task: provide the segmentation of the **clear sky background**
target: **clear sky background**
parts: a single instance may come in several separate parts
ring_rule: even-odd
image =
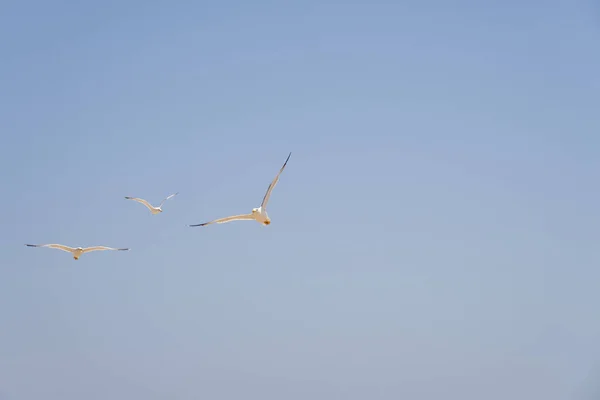
[[[600,214],[600,5],[591,1],[347,1],[246,2],[44,1],[5,2],[0,13],[0,221],[0,400],[208,399],[316,400],[442,399],[480,400],[533,399],[556,400],[589,397],[600,380]],[[290,151],[294,152],[269,203],[270,227],[247,221],[197,228],[185,225],[248,211],[260,204],[264,192]],[[25,242],[130,247],[132,251],[87,253],[77,261],[60,250],[27,248]],[[179,190],[157,216],[123,196],[140,196],[154,203]]]

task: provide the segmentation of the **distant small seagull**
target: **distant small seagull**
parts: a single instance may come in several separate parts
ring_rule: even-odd
[[[26,246],[33,247],[45,247],[57,249],[65,251],[70,252],[75,260],[78,260],[82,254],[94,251],[110,250],[125,251],[129,250],[129,248],[114,248],[102,246],[97,246],[84,248],[80,247],[74,248],[58,244],[48,244],[40,245],[30,244],[26,244]]]
[[[266,226],[270,224],[271,221],[267,213],[266,208],[268,202],[272,191],[278,182],[280,174],[282,173],[292,153],[290,152],[285,162],[276,176],[269,186],[266,192],[261,205],[259,208],[253,208],[251,214],[246,214],[227,217],[199,224],[187,225],[191,227],[203,226],[215,223],[219,224],[237,220],[254,220]]]
[[[178,194],[178,192],[173,194],[172,194],[167,197],[164,199],[162,201],[158,207],[155,207],[150,204],[145,200],[144,199],[131,197],[126,196],[125,199],[133,200],[138,202],[144,205],[150,210],[153,215],[163,212],[162,207],[165,201],[173,197]]]

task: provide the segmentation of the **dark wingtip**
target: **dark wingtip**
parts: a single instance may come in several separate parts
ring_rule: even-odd
[[[284,163],[282,167],[282,169],[286,167],[284,166],[286,166],[288,161],[289,161],[289,157],[290,158],[292,153],[290,152]]]

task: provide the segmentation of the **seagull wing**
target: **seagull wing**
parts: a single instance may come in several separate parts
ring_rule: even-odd
[[[178,192],[173,194],[172,194],[167,197],[161,201],[160,205],[159,206],[159,207],[163,207],[162,206],[166,200],[167,200],[173,197],[178,194]]]
[[[289,159],[291,155],[291,151],[285,162],[276,176],[269,186],[266,192],[262,202],[261,204],[261,208],[265,209],[269,200],[272,191],[278,182],[280,174],[281,174],[286,166]]]
[[[62,250],[63,251],[72,253],[72,252],[76,249],[71,247],[63,245],[57,244],[48,244],[40,245],[30,244],[26,244],[26,246],[33,247],[44,247]]]
[[[125,198],[127,199],[136,201],[144,205],[149,209],[151,210],[155,208],[145,200],[140,198],[136,198],[127,196]]]
[[[216,223],[219,224],[237,220],[254,220],[254,217],[250,214],[246,214],[242,215],[239,215],[227,217],[199,224],[191,225],[187,225],[191,227],[204,226],[210,224]]]
[[[92,246],[94,247],[90,247],[83,249],[82,253],[86,253],[94,251],[110,250],[125,251],[130,249],[128,248],[114,248],[103,246]]]

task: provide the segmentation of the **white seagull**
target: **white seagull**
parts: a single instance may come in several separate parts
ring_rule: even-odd
[[[219,224],[237,220],[254,220],[266,226],[270,224],[271,221],[267,213],[266,208],[268,202],[272,191],[278,182],[280,175],[284,169],[291,155],[291,151],[285,162],[276,176],[269,186],[264,196],[261,206],[257,208],[253,208],[251,214],[246,214],[227,217],[199,224],[187,225],[191,227],[203,226],[215,223]]]
[[[72,254],[74,259],[77,261],[82,254],[94,251],[109,250],[126,251],[130,248],[114,248],[103,246],[96,246],[84,248],[80,247],[75,248],[63,245],[57,244],[48,244],[40,245],[30,244],[26,244],[26,246],[33,247],[45,247],[57,249],[68,252]]]
[[[133,200],[138,202],[144,205],[150,210],[153,215],[163,212],[162,207],[165,201],[173,197],[178,194],[178,192],[173,194],[172,194],[162,200],[158,207],[155,207],[150,204],[145,200],[140,198],[137,198],[126,196],[125,199]]]

